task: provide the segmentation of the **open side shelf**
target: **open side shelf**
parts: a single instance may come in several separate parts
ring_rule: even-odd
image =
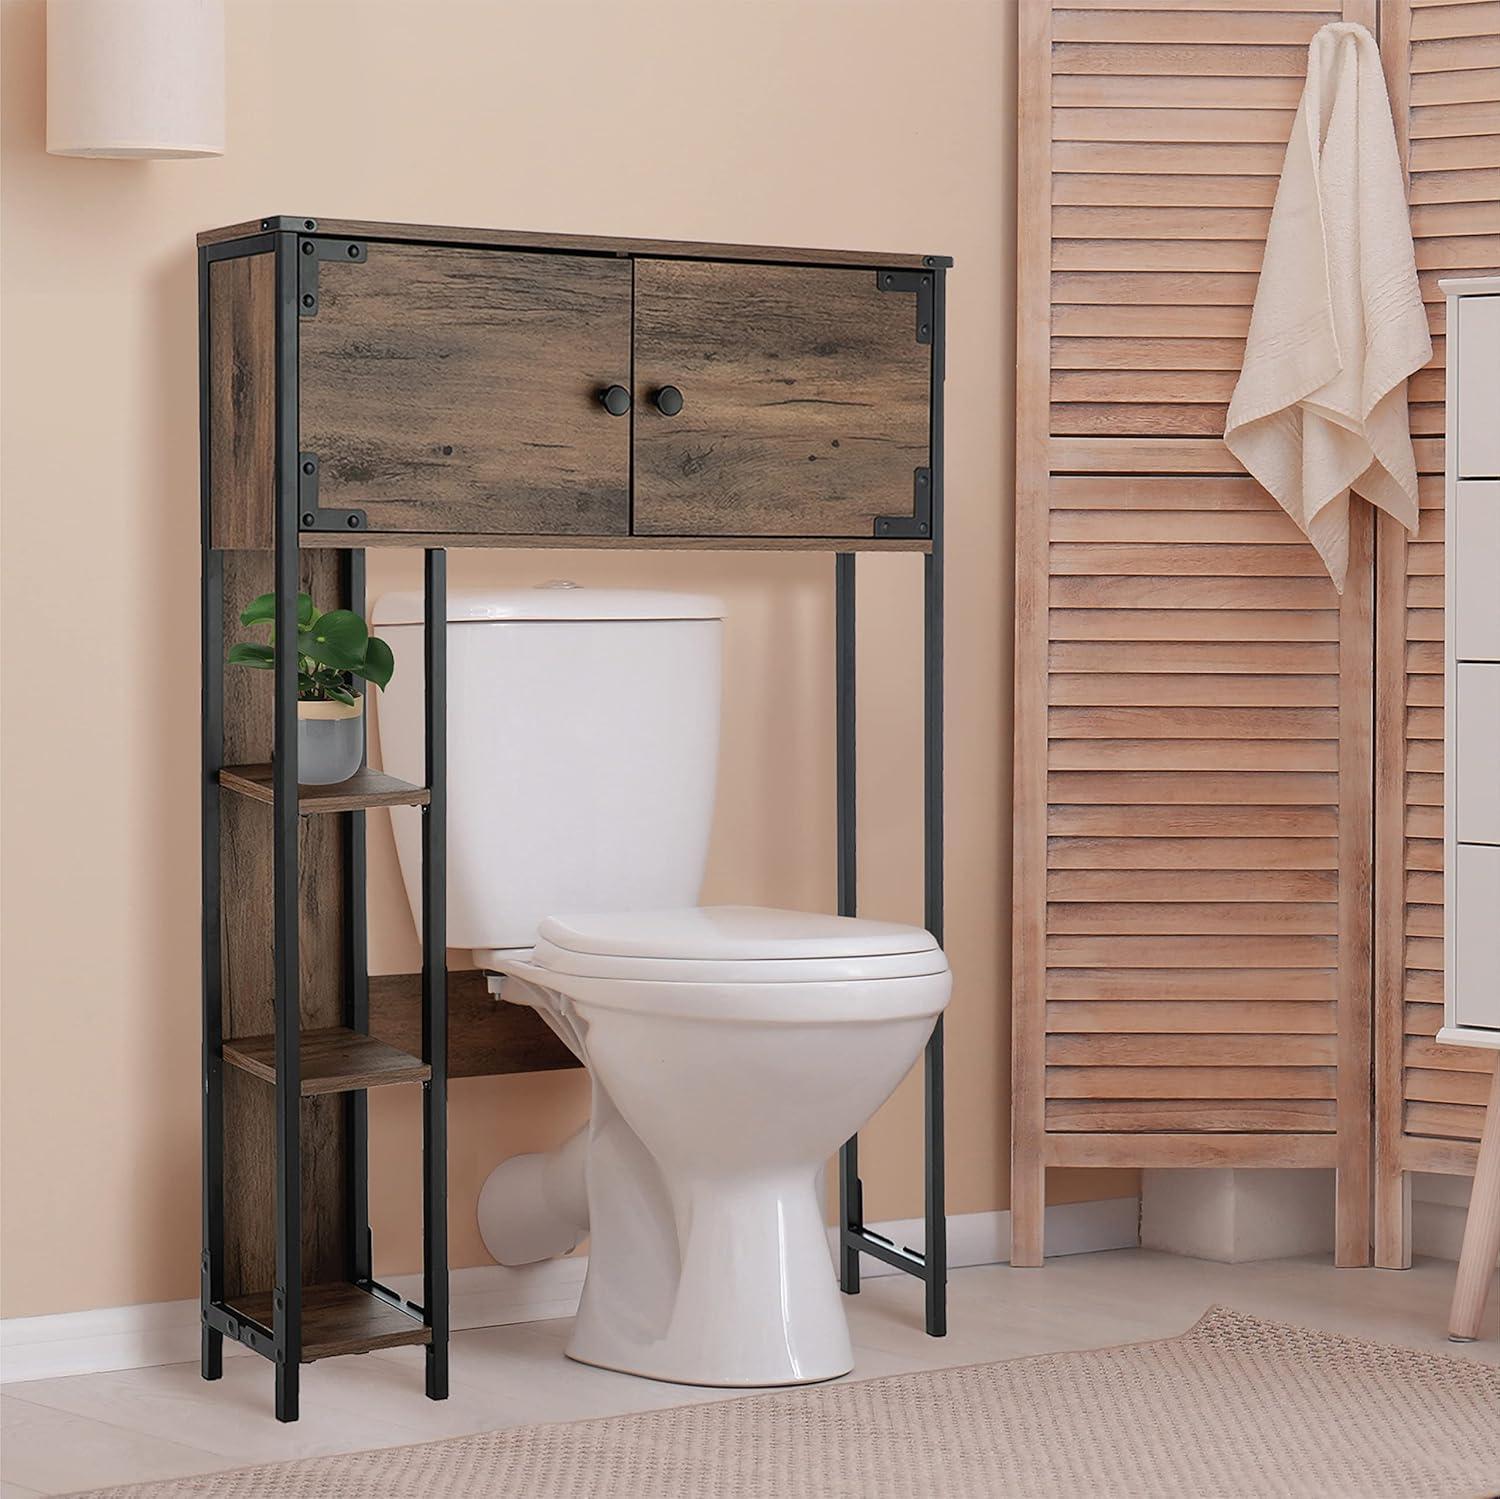
[[[299,1032],[300,1092],[302,1096],[347,1092],[379,1086],[430,1080],[431,1065],[372,1036],[342,1026]],[[223,1044],[224,1062],[273,1084],[276,1080],[275,1035],[267,1035],[227,1040]]]
[[[302,1298],[302,1362],[393,1347],[430,1344],[432,1335],[420,1312],[371,1284],[342,1282],[303,1287]],[[228,1298],[225,1309],[232,1315],[270,1329],[274,1324],[273,1293],[266,1291]]]
[[[367,766],[345,781],[329,785],[299,785],[299,812],[303,814],[356,811],[381,807],[427,805],[430,799],[429,791]],[[273,766],[267,763],[223,767],[219,772],[220,787],[268,804],[274,803]]]

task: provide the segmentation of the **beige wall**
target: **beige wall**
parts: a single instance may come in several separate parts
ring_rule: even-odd
[[[1011,341],[1014,12],[1009,0],[839,3],[307,3],[230,0],[229,154],[218,162],[145,164],[54,159],[43,151],[43,0],[4,0],[3,207],[4,754],[3,1314],[22,1315],[195,1295],[198,1251],[197,566],[194,231],[272,212],[952,253],[949,364],[949,945],[958,980],[950,1021],[950,1200],[957,1213],[1006,1203]],[[453,557],[454,585],[572,578],[717,590],[731,602],[728,720],[709,897],[826,906],[832,902],[831,562],[818,558],[473,553]],[[909,558],[862,561],[863,877],[868,914],[919,915],[917,567]],[[581,1076],[457,1082],[451,1127],[454,1264],[484,1261],[471,1220],[478,1183],[504,1154],[553,1142],[587,1107]],[[416,1099],[391,1090],[372,1104],[377,1262],[389,1274],[417,1265]],[[871,1217],[920,1211],[919,1095],[910,1082],[870,1129],[865,1156]],[[372,820],[374,966],[409,968],[416,944],[393,868],[388,828]],[[411,554],[372,554],[372,588],[413,578]],[[1068,1195],[1104,1195],[1118,1178],[1060,1181]]]

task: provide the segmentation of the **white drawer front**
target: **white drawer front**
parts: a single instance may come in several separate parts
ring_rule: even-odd
[[[1460,660],[1500,662],[1500,480],[1459,480],[1456,486],[1452,540],[1456,573],[1453,623],[1456,656]],[[1500,427],[1500,412],[1495,423]]]
[[[1459,844],[1455,851],[1456,895],[1454,970],[1451,979],[1454,1022],[1460,1026],[1500,1029],[1500,847]]]
[[[1459,842],[1500,844],[1500,664],[1460,662],[1456,668],[1457,770],[1454,835]]]
[[[1500,295],[1465,296],[1458,299],[1458,368],[1456,386],[1456,473],[1461,478],[1500,478]]]

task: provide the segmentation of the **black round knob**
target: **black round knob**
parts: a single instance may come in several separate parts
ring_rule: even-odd
[[[657,408],[662,414],[670,417],[676,415],[683,409],[684,399],[681,391],[676,386],[668,385],[657,390],[654,395],[654,402]]]
[[[614,384],[599,393],[599,398],[608,413],[613,416],[622,416],[631,409],[631,397],[629,391],[622,385]]]

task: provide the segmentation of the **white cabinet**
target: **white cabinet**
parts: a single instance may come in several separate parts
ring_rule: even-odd
[[[1445,1022],[1439,1040],[1500,1047],[1500,278],[1445,279],[1447,346],[1445,673]]]

